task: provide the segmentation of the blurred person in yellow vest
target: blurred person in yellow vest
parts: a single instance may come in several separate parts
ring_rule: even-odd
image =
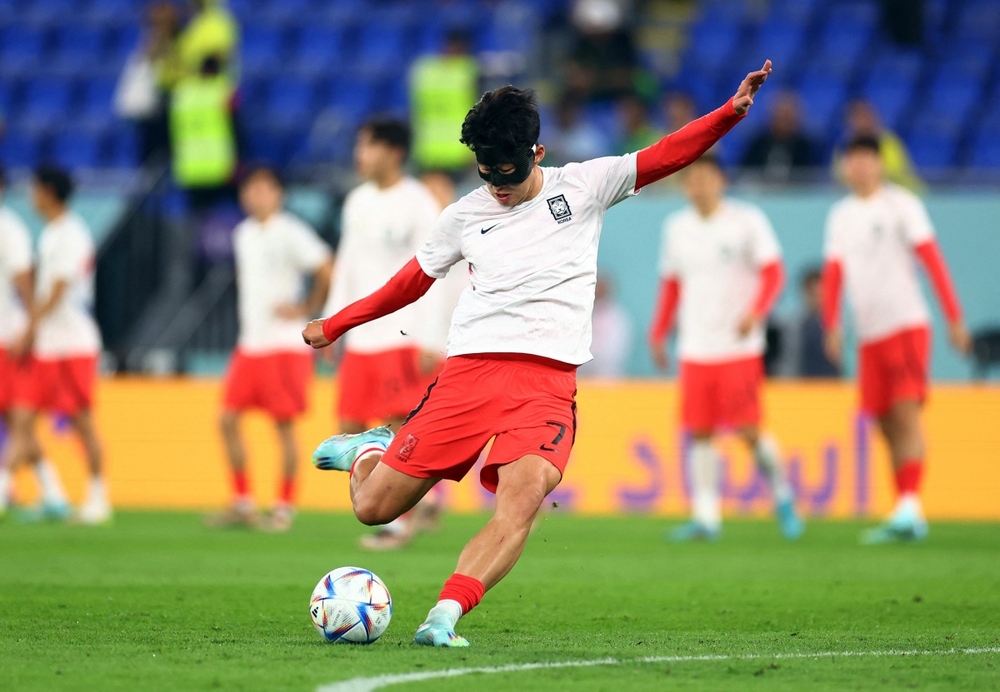
[[[874,137],[879,143],[879,151],[884,175],[887,180],[921,195],[926,189],[925,184],[916,171],[905,144],[900,137],[883,125],[879,115],[873,105],[861,98],[848,104],[846,111],[846,124],[845,141],[850,141],[857,137]],[[843,181],[844,175],[842,168],[842,156],[839,152],[834,161],[834,172],[837,179]]]
[[[461,31],[455,30],[448,33],[442,53],[421,57],[415,62],[410,75],[410,97],[414,140],[412,158],[419,168],[458,173],[469,167],[473,159],[472,152],[456,138],[466,115],[479,96],[479,66],[470,53],[469,36]]]
[[[232,109],[234,86],[224,71],[222,60],[215,56],[204,59],[200,74],[183,78],[174,89],[170,109],[170,126],[174,180],[183,189],[210,191],[228,187],[236,171],[238,157]]]
[[[229,68],[235,67],[235,53],[239,38],[239,27],[226,6],[225,0],[189,0],[194,13],[178,38],[178,49],[184,72],[189,75],[198,74],[206,58],[216,56]]]

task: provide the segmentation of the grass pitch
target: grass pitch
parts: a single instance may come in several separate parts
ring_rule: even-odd
[[[925,545],[860,548],[856,542],[860,524],[813,522],[798,545],[784,544],[770,522],[729,522],[721,543],[673,546],[660,538],[668,522],[645,518],[585,519],[553,514],[542,520],[518,566],[458,628],[473,644],[467,650],[431,650],[410,645],[411,636],[453,568],[460,548],[485,518],[447,516],[442,530],[395,554],[368,554],[355,548],[363,528],[349,516],[306,514],[288,535],[209,531],[193,514],[121,513],[109,529],[0,524],[0,690],[307,690],[361,676],[614,657],[623,664],[526,670],[406,683],[391,690],[573,690],[860,689],[1000,689],[1000,652],[877,656],[889,651],[943,651],[1000,647],[1000,526],[935,524]],[[370,646],[329,645],[319,639],[307,616],[308,596],[317,581],[328,569],[353,564],[371,568],[387,582],[396,604],[392,625],[380,641]],[[637,658],[719,656],[719,660],[680,660],[639,663]],[[856,656],[784,657],[819,652],[853,652]]]

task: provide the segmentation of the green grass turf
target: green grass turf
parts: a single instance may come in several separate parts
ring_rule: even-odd
[[[530,662],[673,655],[764,655],[763,659],[632,664],[477,675],[403,685],[398,690],[539,689],[609,690],[656,689],[1000,689],[1000,654],[933,656],[776,659],[767,656],[792,652],[922,650],[1000,646],[1000,526],[937,524],[925,545],[863,548],[855,544],[861,524],[813,522],[799,545],[784,544],[770,522],[730,522],[721,543],[675,546],[660,540],[667,522],[645,518],[583,519],[552,513],[541,522],[518,566],[458,628],[473,644],[468,650],[430,650],[409,644],[412,635],[452,568],[460,548],[485,518],[446,516],[444,528],[396,554],[363,554],[354,547],[363,528],[348,516],[305,514],[288,535],[209,531],[193,514],[121,513],[109,529],[0,524],[0,690],[195,690],[200,689],[307,690],[357,676]],[[396,603],[392,625],[380,641],[370,646],[329,645],[320,640],[309,621],[306,602],[314,585],[327,570],[352,563],[370,568],[386,580]]]

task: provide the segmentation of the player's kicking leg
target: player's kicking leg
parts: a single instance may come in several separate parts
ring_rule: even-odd
[[[459,558],[455,573],[446,581],[437,603],[417,630],[414,641],[420,645],[454,647],[468,646],[468,640],[455,634],[456,622],[480,602],[485,592],[497,584],[513,567],[522,553],[534,520],[545,498],[560,482],[561,474],[553,464],[540,456],[528,455],[498,469],[495,512],[488,524],[466,545]]]
[[[919,488],[922,476],[925,445],[920,417],[921,405],[920,400],[908,399],[894,403],[885,414],[879,417],[879,424],[888,445],[892,460],[897,488],[898,498],[893,512],[885,523],[862,533],[861,542],[867,544],[876,544],[897,541],[921,540],[927,536],[928,528],[919,498]]]
[[[757,426],[746,426],[739,431],[740,436],[752,453],[757,470],[767,481],[771,489],[774,500],[774,512],[782,534],[788,540],[797,540],[804,532],[804,525],[796,510],[793,490],[787,479],[783,461],[775,441],[766,434],[762,435]]]
[[[669,540],[676,542],[685,542],[697,540],[715,541],[721,534],[720,461],[713,442],[713,434],[708,431],[700,431],[692,434],[687,460],[689,477],[691,488],[691,520],[673,529],[668,535]]]

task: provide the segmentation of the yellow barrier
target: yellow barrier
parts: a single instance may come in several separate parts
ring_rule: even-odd
[[[119,507],[152,508],[198,508],[222,505],[227,499],[229,485],[216,423],[221,390],[217,381],[116,379],[101,382],[98,391],[97,423],[104,440],[113,502]],[[677,392],[672,383],[581,383],[578,397],[580,429],[565,480],[553,498],[571,510],[594,514],[639,511],[676,515],[686,511],[687,503],[676,420]],[[839,517],[882,514],[891,507],[893,496],[890,471],[883,446],[868,422],[857,416],[855,388],[847,383],[814,384],[778,383],[769,385],[764,401],[769,425],[790,460],[791,475],[807,514]],[[1000,520],[1000,387],[935,386],[926,413],[929,452],[924,497],[926,510],[931,518]],[[300,503],[305,509],[348,509],[347,474],[317,472],[307,458],[315,443],[331,433],[333,391],[329,382],[314,383],[310,413],[298,428],[302,453]],[[725,504],[730,513],[763,514],[770,510],[766,488],[754,473],[749,454],[734,441],[725,441]],[[268,420],[252,414],[245,424],[255,498],[265,505],[272,501],[277,485],[277,449]],[[41,435],[49,456],[59,465],[74,500],[82,496],[85,474],[76,448],[56,426],[45,425]],[[452,509],[468,512],[488,506],[490,499],[472,474],[460,484],[444,483],[442,493]],[[24,499],[32,498],[33,486],[21,472],[17,484]]]

